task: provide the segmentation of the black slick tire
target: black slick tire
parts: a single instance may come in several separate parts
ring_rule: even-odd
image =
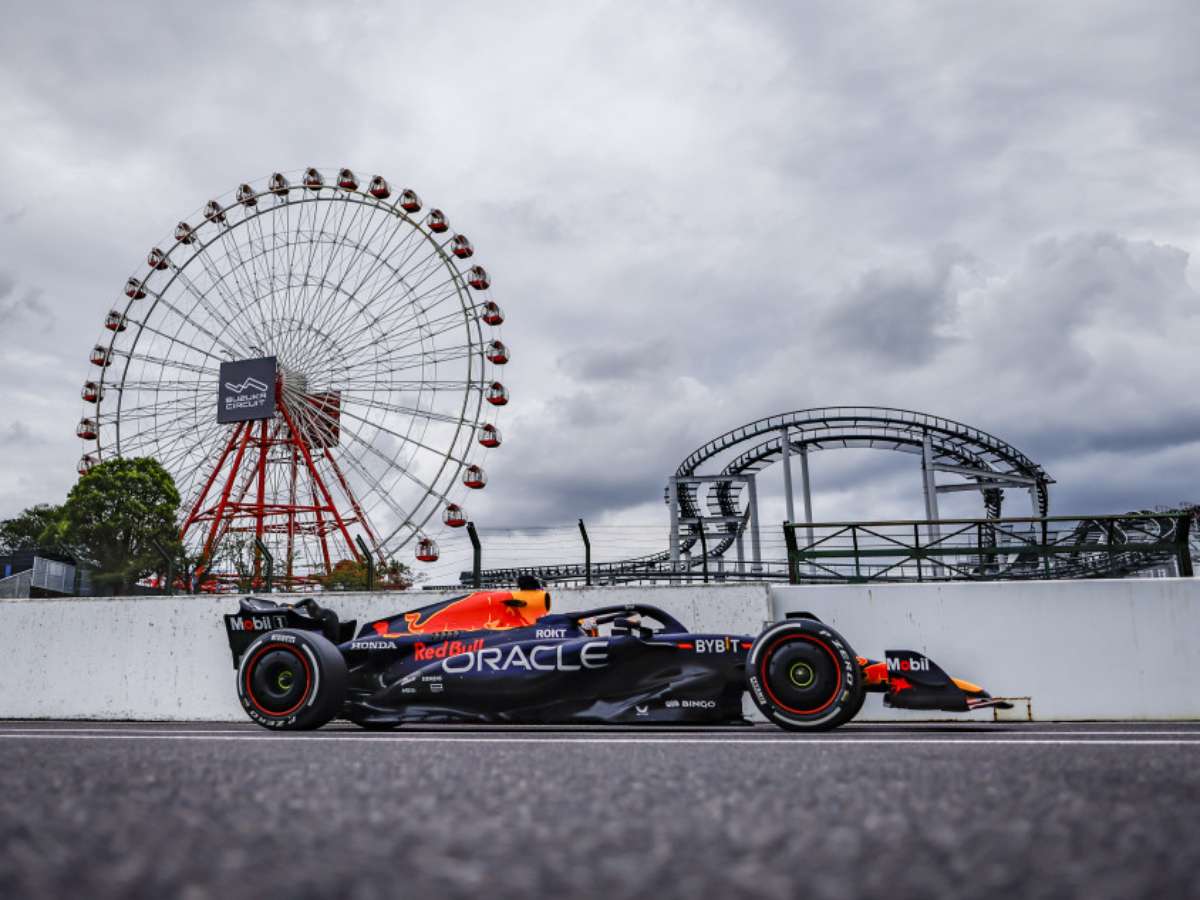
[[[264,634],[252,643],[241,657],[237,673],[237,689],[239,700],[250,719],[259,725],[272,730],[309,730],[318,728],[330,721],[340,711],[346,696],[348,675],[345,661],[335,645],[319,633],[294,629],[281,629]]]
[[[825,731],[845,723],[861,709],[864,691],[864,680],[853,649],[839,633],[824,623],[807,619],[792,619],[769,628],[756,639],[747,656],[746,667],[747,687],[756,706],[772,722],[782,728],[795,731]]]
[[[844,716],[837,724],[839,725],[848,723],[857,717],[863,706],[867,695],[865,688],[865,676],[860,665],[857,670],[858,677],[863,687],[858,693],[858,700],[848,707]]]

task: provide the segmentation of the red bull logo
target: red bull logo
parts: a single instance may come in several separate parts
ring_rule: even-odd
[[[478,651],[482,648],[484,642],[481,637],[472,641],[466,642],[456,640],[443,642],[435,645],[426,645],[422,643],[417,643],[414,648],[414,658],[419,661],[426,661],[450,657],[465,653]]]

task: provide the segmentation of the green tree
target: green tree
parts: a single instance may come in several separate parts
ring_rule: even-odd
[[[126,593],[136,582],[152,573],[165,574],[165,563],[155,547],[156,540],[168,554],[178,557],[182,552],[178,539],[176,520],[180,497],[171,477],[156,460],[149,458],[116,459],[99,464],[82,476],[70,492],[63,508],[63,535],[78,559],[94,567],[93,582],[116,593]]]
[[[328,590],[366,590],[367,582],[367,567],[364,561],[342,560],[335,564],[331,573],[317,579]],[[393,559],[377,566],[375,576],[375,588],[382,590],[405,590],[421,579],[421,576],[414,577],[410,567]]]
[[[15,517],[0,522],[0,552],[10,552],[22,550],[44,549],[53,550],[61,549],[61,523],[63,515],[62,505],[38,504],[28,508]]]

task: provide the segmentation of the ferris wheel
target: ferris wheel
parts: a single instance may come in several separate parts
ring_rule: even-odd
[[[123,298],[107,314],[82,393],[85,408],[76,434],[87,443],[79,473],[108,458],[153,456],[172,474],[182,498],[181,537],[189,551],[216,578],[223,552],[261,542],[288,583],[329,572],[342,559],[360,560],[364,543],[375,558],[386,561],[411,544],[421,562],[438,559],[431,526],[465,526],[464,494],[488,482],[480,455],[502,443],[493,415],[510,397],[497,372],[511,357],[498,332],[505,315],[489,294],[490,275],[472,259],[475,249],[438,208],[426,209],[413,189],[394,190],[381,175],[361,180],[350,168],[327,174],[311,167],[302,173],[277,173],[211,201],[148,252],[145,265],[126,281]],[[255,576],[263,561],[254,553]]]

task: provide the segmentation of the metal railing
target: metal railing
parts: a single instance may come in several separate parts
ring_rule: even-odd
[[[884,521],[880,522],[784,523],[788,557],[788,574],[790,583],[837,582],[1059,579],[1122,576],[1172,566],[1176,575],[1191,577],[1193,572],[1188,540],[1191,515],[1188,511],[1153,514],[1129,514],[1116,516]]]

